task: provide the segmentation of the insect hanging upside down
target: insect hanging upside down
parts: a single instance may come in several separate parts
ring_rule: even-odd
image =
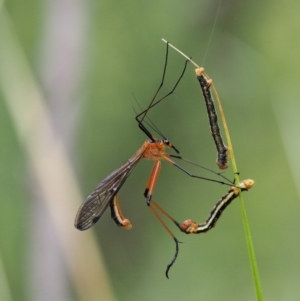
[[[154,215],[174,240],[176,248],[174,257],[171,262],[167,265],[166,273],[167,279],[169,270],[177,258],[179,250],[179,241],[174,235],[162,219],[156,210],[157,210],[176,225],[181,231],[187,234],[192,233],[202,233],[211,229],[216,223],[225,209],[242,191],[250,189],[254,183],[252,180],[245,180],[237,185],[221,174],[210,169],[202,166],[182,157],[179,153],[178,149],[163,135],[147,116],[149,110],[165,99],[174,92],[184,74],[187,64],[191,59],[186,60],[183,70],[179,78],[170,92],[158,100],[156,100],[158,93],[163,85],[167,66],[169,42],[167,44],[166,59],[161,83],[147,109],[143,111],[135,117],[139,127],[145,134],[148,138],[136,153],[119,168],[113,172],[102,181],[98,185],[80,206],[75,219],[75,227],[81,231],[89,229],[97,222],[108,207],[110,207],[112,218],[118,226],[128,229],[132,228],[130,221],[124,217],[121,211],[118,200],[118,193],[121,188],[137,164],[143,159],[148,159],[154,161],[153,167],[147,182],[144,194],[148,208]],[[156,202],[152,198],[154,190],[161,168],[161,161],[165,161],[179,169],[190,177],[209,181],[230,186],[228,191],[216,204],[212,210],[207,220],[201,224],[197,224],[191,220],[187,220],[180,224],[172,217]],[[226,181],[222,181],[193,174],[179,165],[170,158],[178,159],[201,168],[212,173]],[[219,139],[221,137],[219,131],[215,131],[214,138],[217,147],[218,155],[218,164],[221,169],[227,168],[227,148],[222,150],[223,141]],[[145,124],[151,127],[162,139],[156,139],[150,132]],[[217,120],[213,113],[210,120],[210,124],[214,126]],[[177,154],[171,154],[165,151],[170,148]],[[201,87],[205,85],[206,78],[200,74],[201,80],[205,82]],[[209,93],[210,81],[207,81],[207,89]],[[151,123],[145,122],[146,116]],[[213,101],[208,96],[207,101]],[[209,111],[214,112],[214,108]]]

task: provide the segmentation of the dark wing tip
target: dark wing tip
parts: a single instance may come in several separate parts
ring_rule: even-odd
[[[75,225],[74,223],[75,228],[81,231],[87,230],[88,229],[92,227],[100,218],[100,216],[97,216],[93,218],[91,222],[87,222],[86,220],[86,222],[78,221],[76,218],[75,223]]]
[[[88,228],[84,227],[85,226],[81,224],[76,222],[75,220],[75,225],[74,223],[75,228],[81,231],[83,231],[87,229]]]

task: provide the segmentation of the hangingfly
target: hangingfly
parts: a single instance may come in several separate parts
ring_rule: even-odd
[[[184,74],[187,64],[189,60],[186,61],[182,72],[179,78],[170,92],[158,100],[156,98],[164,82],[168,58],[168,50],[169,44],[167,44],[167,48],[164,69],[161,83],[150,103],[147,109],[138,114],[135,118],[139,127],[146,135],[149,139],[143,143],[139,150],[126,162],[119,168],[113,172],[102,181],[98,185],[82,204],[79,209],[75,219],[75,227],[79,230],[86,230],[93,226],[100,218],[109,205],[111,212],[111,216],[117,225],[129,229],[132,227],[130,221],[124,217],[121,211],[118,200],[118,193],[124,183],[141,159],[148,159],[154,161],[153,167],[148,180],[144,194],[148,207],[155,216],[171,236],[175,242],[176,248],[175,254],[172,260],[168,265],[166,271],[166,275],[168,278],[168,271],[175,261],[177,257],[179,249],[179,241],[169,229],[165,223],[154,209],[155,208],[172,221],[185,233],[199,233],[199,224],[196,228],[196,232],[190,231],[188,227],[186,229],[177,222],[151,198],[161,169],[161,161],[165,161],[173,165],[191,177],[218,183],[230,186],[229,196],[223,197],[223,205],[218,207],[215,214],[216,218],[213,222],[210,218],[207,222],[213,226],[221,214],[220,214],[233,199],[237,196],[239,191],[249,189],[252,185],[237,187],[223,175],[188,160],[180,156],[178,150],[155,126],[147,116],[148,111],[174,92]],[[226,182],[193,174],[182,167],[170,158],[179,159],[191,164],[196,165],[217,175],[225,180]],[[152,135],[145,124],[155,131],[162,139],[158,139]],[[177,154],[169,154],[165,149],[172,149]],[[150,122],[145,122],[146,117]]]

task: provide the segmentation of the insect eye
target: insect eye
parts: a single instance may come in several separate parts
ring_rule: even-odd
[[[164,144],[169,145],[170,143],[171,142],[167,139],[165,139],[163,140]]]

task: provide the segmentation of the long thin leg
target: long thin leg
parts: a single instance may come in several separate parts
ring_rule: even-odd
[[[160,160],[156,160],[153,167],[149,178],[147,184],[144,194],[144,195],[147,199],[147,205],[149,206],[153,194],[154,188],[158,178],[158,176],[160,172],[161,167],[161,163]]]
[[[172,94],[173,94],[178,85],[182,78],[185,72],[187,65],[188,61],[189,62],[188,59],[185,63],[183,70],[180,76],[172,90],[163,97],[155,102],[151,105],[148,107],[147,111],[155,106],[163,100],[165,99]]]
[[[168,162],[176,167],[181,170],[189,176],[193,178],[196,178],[205,180],[213,182],[218,183],[229,186],[232,186],[232,182],[230,181],[229,180],[230,184],[225,182],[200,176],[195,175],[191,173],[185,169],[169,158],[171,156],[168,154],[164,154],[163,156],[162,154],[162,159],[166,160]],[[227,178],[226,180],[228,180]]]
[[[166,71],[167,66],[168,58],[169,45],[167,43],[166,51],[165,62],[164,66],[162,79],[160,84],[149,105],[148,108],[136,116],[136,121],[137,119],[138,123],[142,123],[147,114],[148,110],[150,109],[158,94],[164,83],[164,82]],[[143,115],[140,121],[139,117],[142,115]]]
[[[210,90],[211,87],[219,103],[220,101],[216,89],[208,75],[204,72],[204,68],[200,67],[190,58],[177,48],[164,39],[162,39],[165,43],[174,49],[184,57],[196,67],[196,75],[200,85],[203,94],[207,109],[207,112],[211,129],[211,131],[216,147],[218,155],[217,156],[217,164],[220,169],[227,169],[227,152],[228,148],[223,142],[220,132],[219,126],[217,120],[217,116],[212,96]]]
[[[170,154],[169,157],[176,158],[186,162],[192,165],[197,166],[203,169],[213,173],[221,177],[227,181],[231,184],[234,184],[234,181],[232,181],[223,175],[222,174],[221,172],[217,172],[211,169],[196,163],[179,155],[174,155]]]
[[[179,78],[170,92],[169,92],[164,96],[158,100],[156,102],[155,100],[158,94],[164,83],[167,65],[168,59],[168,53],[169,45],[167,42],[167,47],[166,54],[165,63],[164,67],[162,80],[157,91],[156,92],[149,105],[148,108],[143,111],[136,116],[136,120],[139,124],[139,127],[144,131],[145,126],[141,126],[141,125],[149,110],[165,99],[169,96],[174,93],[174,92],[181,80],[186,70],[187,64],[189,61],[190,60],[186,60],[183,70]],[[148,130],[147,133],[145,132],[148,137]]]
[[[173,94],[178,85],[182,78],[185,72],[187,65],[188,61],[189,63],[188,59],[185,63],[184,68],[179,78],[174,86],[170,92],[169,92],[164,96],[155,102],[153,104],[153,99],[152,101],[148,107],[148,108],[138,115],[136,116],[136,120],[140,123],[142,122],[146,115],[148,111],[148,110],[152,108],[165,99],[172,94]],[[140,122],[138,118],[141,114],[142,114],[144,114],[143,118]],[[160,87],[161,89],[161,86]]]
[[[153,200],[151,201],[151,205],[155,206],[158,210],[170,220],[177,225],[180,224],[170,215],[159,205],[158,204],[158,203]]]
[[[190,219],[185,220],[182,224],[178,222],[171,216],[159,205],[152,199],[151,205],[155,207],[165,216],[170,220],[183,232],[187,234],[195,234],[204,233],[210,230],[214,227],[221,216],[222,213],[233,200],[243,191],[247,191],[254,185],[254,181],[250,179],[246,179],[239,183],[239,188],[232,186],[225,195],[222,196],[220,200],[216,203],[211,212],[209,216],[204,223],[199,224],[195,222]]]
[[[231,202],[239,195],[241,191],[246,191],[254,185],[254,181],[250,179],[241,182],[238,188],[232,186],[229,190],[216,204],[212,210],[207,220],[203,224],[198,224],[193,221],[189,219],[180,224],[171,216],[159,205],[153,200],[149,206],[149,208],[155,216],[174,240],[176,245],[176,249],[175,254],[172,260],[168,265],[166,271],[166,277],[169,278],[168,273],[170,269],[175,262],[178,256],[179,250],[179,241],[174,235],[153,207],[157,208],[162,214],[170,220],[183,232],[187,234],[194,233],[203,233],[208,231],[213,228],[220,217],[222,213]]]
[[[159,221],[166,230],[171,236],[173,239],[175,243],[176,248],[174,257],[173,258],[169,264],[168,263],[167,268],[165,274],[168,279],[169,279],[168,273],[171,267],[172,267],[176,260],[178,256],[179,250],[179,245],[180,241],[178,241],[178,240],[167,226],[158,214],[150,204],[148,207],[154,215]],[[153,200],[152,202],[153,202],[156,204]]]

